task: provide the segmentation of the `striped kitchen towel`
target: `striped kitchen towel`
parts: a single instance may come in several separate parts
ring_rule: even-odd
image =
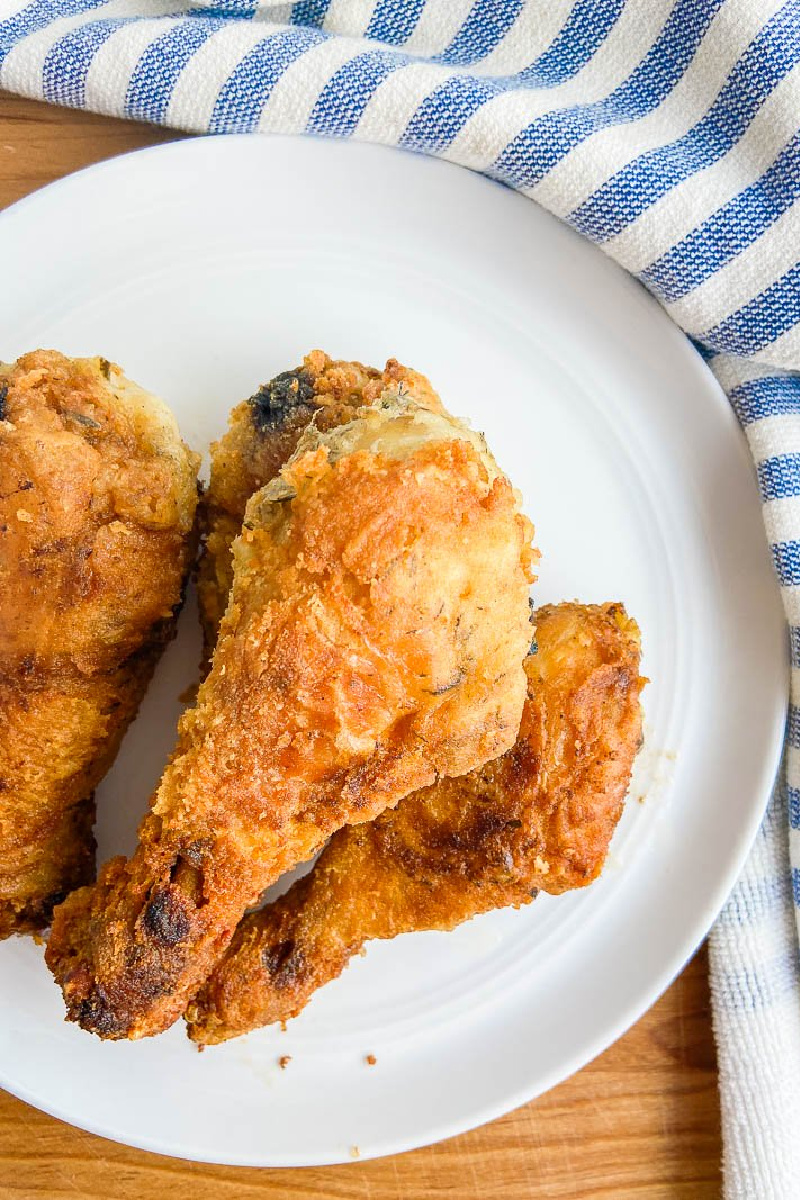
[[[358,138],[445,157],[518,189],[574,226],[640,279],[699,347],[728,393],[754,453],[768,536],[788,616],[793,674],[785,772],[754,852],[713,936],[712,981],[720,1057],[727,1197],[784,1200],[800,1197],[800,981],[792,905],[800,905],[800,375],[800,0],[318,0],[282,4],[251,0],[0,0],[0,86],[24,95],[201,132],[275,132]]]

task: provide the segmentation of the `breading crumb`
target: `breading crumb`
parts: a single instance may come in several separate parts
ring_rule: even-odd
[[[349,1148],[350,1157],[354,1159],[360,1158],[360,1148],[356,1145],[354,1145]]]
[[[365,1056],[365,1061],[368,1065],[373,1066],[377,1063],[377,1059],[375,1055],[370,1053]]]
[[[284,1071],[291,1060],[291,1055],[283,1055],[279,1057],[278,1062],[279,1067]]]

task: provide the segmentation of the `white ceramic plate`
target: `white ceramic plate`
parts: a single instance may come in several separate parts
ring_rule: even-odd
[[[379,148],[304,140],[235,137],[189,141],[117,159],[46,188],[0,217],[0,359],[40,346],[110,357],[172,405],[188,442],[201,449],[223,429],[229,407],[313,347],[379,364],[391,354],[430,375],[450,409],[485,431],[499,461],[522,490],[543,552],[536,601],[623,599],[643,630],[647,737],[628,807],[602,879],[585,892],[479,918],[450,934],[423,933],[372,946],[283,1033],[273,1028],[198,1055],[178,1025],[159,1039],[106,1045],[62,1020],[62,1001],[32,940],[14,939],[0,946],[0,1084],[36,1106],[94,1132],[151,1150],[198,1160],[255,1165],[319,1164],[404,1150],[465,1130],[519,1105],[578,1069],[622,1033],[668,984],[705,934],[733,882],[758,824],[779,758],[786,670],[781,606],[768,558],[751,463],[726,400],[699,357],[644,290],[596,250],[526,199],[456,167]],[[101,855],[131,848],[133,830],[171,746],[180,692],[194,678],[198,646],[192,605],[100,796]]]

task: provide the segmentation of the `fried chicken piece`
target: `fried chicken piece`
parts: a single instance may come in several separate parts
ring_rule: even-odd
[[[94,878],[94,789],[111,765],[126,727],[134,715],[161,650],[171,634],[192,557],[199,460],[182,444],[174,419],[162,403],[126,379],[118,368],[101,359],[69,359],[58,353],[38,351],[0,368],[0,861],[0,936],[41,930],[49,924],[52,908],[66,893]]]
[[[536,615],[538,651],[526,660],[528,692],[518,741],[504,756],[460,778],[445,779],[416,793],[369,824],[345,827],[333,836],[314,867],[281,898],[242,921],[228,951],[187,1011],[188,1033],[199,1044],[215,1044],[261,1026],[297,1016],[317,989],[338,976],[366,942],[420,930],[448,930],[482,912],[527,904],[539,889],[555,894],[587,885],[599,875],[622,808],[641,731],[638,629],[619,603],[599,606],[563,605],[542,608]]]
[[[246,909],[287,869],[307,859],[343,824],[366,821],[439,776],[463,774],[514,745],[524,704],[532,530],[507,479],[499,473],[481,438],[455,421],[403,399],[394,383],[365,415],[326,434],[310,427],[279,476],[249,500],[242,534],[235,543],[233,588],[209,674],[179,728],[179,743],[140,829],[138,848],[131,860],[115,859],[104,867],[96,887],[75,892],[55,913],[46,959],[63,988],[69,1017],[104,1037],[138,1037],[157,1033],[177,1019],[223,953]]]
[[[232,545],[241,530],[246,505],[254,492],[274,478],[295,451],[302,434],[312,421],[319,431],[329,431],[352,420],[362,406],[372,405],[386,389],[393,388],[430,411],[443,412],[439,398],[425,377],[391,359],[383,371],[355,362],[334,360],[318,349],[307,355],[299,368],[282,372],[233,409],[225,436],[211,446],[211,472],[208,490],[200,505],[207,546],[198,568],[198,597],[204,634],[206,661],[210,661],[233,578]]]
[[[568,805],[563,799],[570,779],[540,788],[539,768],[528,761],[516,777],[514,799],[501,791],[495,804],[490,781],[499,777],[496,762],[466,778],[447,781],[409,797],[370,826],[349,827],[335,834],[314,870],[283,899],[242,922],[225,957],[188,1012],[190,1037],[209,1045],[261,1025],[295,1016],[318,987],[338,975],[366,940],[424,928],[449,928],[484,910],[527,902],[537,886],[554,893],[587,884],[599,873],[621,808],[641,723],[638,701],[638,631],[619,606],[587,607],[566,605],[543,610],[539,660],[528,659],[529,698],[523,723],[545,720],[560,697],[553,682],[537,699],[534,689],[542,678],[552,682],[559,641],[568,655],[562,688],[568,697],[591,676],[613,721],[607,737],[618,737],[623,753],[616,779],[613,764],[602,763],[607,780],[578,775],[582,787]],[[210,513],[206,587],[200,592],[201,613],[211,649],[216,635],[216,614],[225,608],[230,577],[230,547],[250,494],[278,471],[285,435],[280,412],[264,426],[251,400],[233,411],[229,433],[213,447],[209,496],[226,496],[226,511]],[[511,804],[526,809],[520,814],[535,831],[537,843],[492,892],[491,864],[505,861]],[[292,421],[292,439],[299,437],[299,424],[312,420],[313,410],[287,406],[281,412]],[[422,403],[441,404],[425,379],[391,362],[386,366],[425,386]],[[408,858],[421,839],[431,862],[424,882],[420,882],[419,856]],[[341,411],[331,404],[323,415],[332,428]],[[614,689],[620,679],[628,691],[614,708]],[[360,364],[331,364],[359,376]],[[478,805],[474,791],[485,786],[485,799]],[[469,875],[473,882],[464,888],[458,873]],[[543,862],[551,867],[547,878],[540,879]],[[354,403],[375,399],[356,393]]]

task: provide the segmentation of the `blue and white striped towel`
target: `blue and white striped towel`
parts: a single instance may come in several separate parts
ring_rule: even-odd
[[[728,1199],[789,1200],[800,1196],[800,974],[791,900],[800,907],[800,374],[800,0],[381,0],[310,0],[281,4],[251,0],[0,0],[0,85],[13,92],[113,115],[140,118],[198,132],[273,132],[354,137],[446,157],[515,187],[573,225],[644,282],[704,353],[735,406],[755,458],[767,532],[785,602],[791,637],[793,700],[787,738],[787,773],[744,873],[714,933],[712,982],[721,1073]]]

